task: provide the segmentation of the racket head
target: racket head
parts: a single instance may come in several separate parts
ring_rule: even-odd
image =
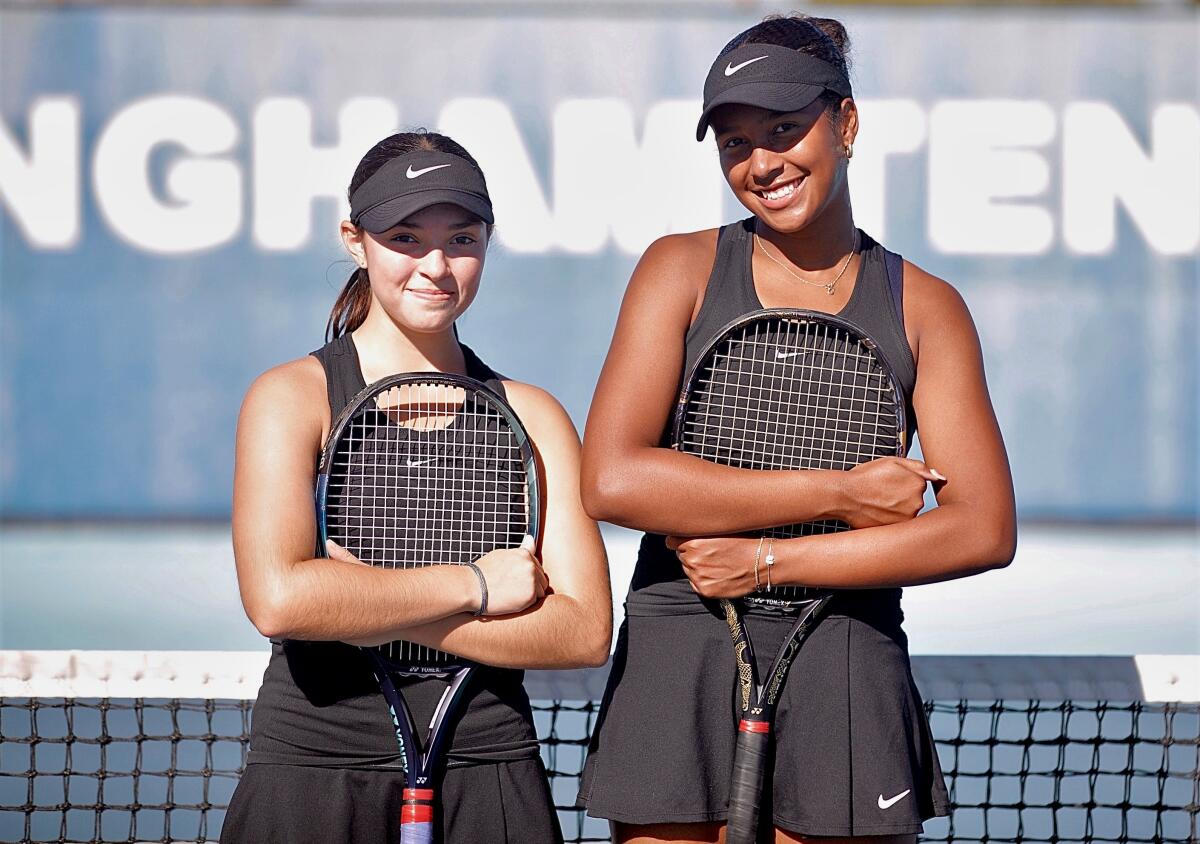
[[[747,469],[848,469],[880,457],[905,455],[908,445],[908,425],[904,394],[891,367],[872,338],[850,321],[822,312],[800,309],[762,309],[739,317],[722,328],[704,348],[683,383],[673,421],[672,442],[678,450],[715,462]],[[801,587],[784,587],[744,597],[747,603],[783,608],[798,606],[821,593]],[[846,530],[849,526],[834,519],[775,527],[755,534],[767,537],[787,538]]]
[[[333,424],[319,462],[316,495],[319,554],[325,555],[325,541],[330,538],[365,563],[386,568],[412,568],[437,564],[467,564],[498,548],[518,546],[526,534],[538,538],[540,527],[540,483],[534,451],[524,427],[506,400],[482,382],[452,373],[422,372],[393,375],[367,386],[354,397]],[[395,641],[375,649],[391,670],[399,674],[444,676],[469,663],[458,657],[414,643]]]

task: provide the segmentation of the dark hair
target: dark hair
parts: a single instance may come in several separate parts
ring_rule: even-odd
[[[746,44],[768,44],[786,47],[822,60],[841,70],[849,79],[849,61],[850,39],[844,26],[835,19],[816,17],[800,14],[787,15],[772,15],[736,36],[724,47],[719,56],[724,55]],[[840,120],[840,106],[843,96],[828,90],[821,95],[827,114],[837,127]]]
[[[434,151],[457,156],[465,160],[483,176],[480,166],[465,148],[449,137],[422,129],[394,134],[378,142],[362,157],[352,177],[347,193],[348,197],[390,160],[402,155],[418,151]],[[369,277],[366,268],[355,268],[333,305],[326,329],[326,341],[356,330],[366,318],[370,302]]]

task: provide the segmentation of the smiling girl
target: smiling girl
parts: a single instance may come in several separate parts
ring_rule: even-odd
[[[367,657],[351,644],[405,639],[494,667],[477,672],[468,689],[466,709],[453,731],[440,794],[443,842],[549,842],[561,840],[519,668],[574,668],[604,663],[611,637],[611,605],[605,557],[598,530],[579,504],[579,440],[563,408],[546,391],[497,375],[456,337],[455,323],[478,292],[494,220],[483,173],[462,146],[439,134],[420,132],[393,135],[367,151],[350,184],[351,219],[341,222],[341,239],[357,266],[333,308],[328,325],[329,343],[311,355],[273,368],[254,381],[246,397],[238,424],[233,520],[234,547],[242,600],[251,622],[272,641],[272,656],[253,713],[251,749],[220,838],[227,842],[396,841],[404,782],[394,730]],[[319,454],[334,418],[365,385],[396,372],[447,372],[476,378],[507,398],[529,432],[546,488],[539,558],[531,545],[494,551],[476,561],[486,585],[486,618],[472,615],[484,606],[482,584],[466,565],[387,570],[363,564],[335,545],[315,559],[314,484]],[[402,690],[417,724],[427,724],[444,687],[439,680],[410,681]]]
[[[923,708],[911,676],[900,605],[901,586],[961,577],[1008,564],[1016,545],[1013,494],[1005,453],[986,388],[978,337],[962,299],[952,286],[889,252],[854,224],[847,178],[860,121],[847,73],[845,29],[835,20],[793,17],[769,19],[737,36],[718,56],[707,77],[698,141],[711,127],[725,180],[752,216],[717,230],[669,236],[650,246],[632,275],[587,424],[581,489],[591,516],[645,531],[599,721],[579,794],[590,815],[611,819],[619,842],[723,840],[736,722],[734,660],[727,626],[714,598],[745,596],[755,590],[756,540],[739,534],[772,526],[837,518],[856,530],[774,541],[773,583],[838,590],[829,613],[798,652],[779,704],[763,809],[767,840],[912,842],[925,819],[948,811],[948,800]],[[756,471],[720,465],[666,448],[669,418],[684,375],[720,328],[751,311],[776,306],[836,313],[874,338],[898,379],[920,429],[924,460],[880,458],[849,471]],[[793,619],[751,609],[745,616],[761,677]],[[919,515],[927,483],[934,483],[939,507]]]

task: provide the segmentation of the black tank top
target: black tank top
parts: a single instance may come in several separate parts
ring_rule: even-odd
[[[900,256],[885,249],[860,229],[861,261],[854,288],[846,305],[837,315],[858,326],[878,343],[880,352],[895,373],[908,407],[909,441],[916,430],[916,418],[910,403],[915,382],[915,363],[903,326],[903,262]],[[743,315],[764,308],[755,289],[752,270],[754,217],[720,228],[714,262],[699,312],[685,336],[685,362],[679,382],[689,373],[703,351],[724,326]],[[665,547],[663,536],[649,533],[643,536],[629,594],[630,614],[683,614],[709,611],[692,590],[674,553]],[[845,596],[860,606],[880,605],[891,607],[899,600],[900,589],[858,590]],[[670,443],[670,420],[661,441]]]
[[[371,664],[360,649],[340,642],[288,641],[272,641],[272,654],[254,709],[248,763],[360,768],[398,768],[403,765],[387,706],[374,679]],[[454,729],[447,758],[449,766],[537,757],[539,751],[522,671],[482,667],[471,678],[465,707]],[[365,385],[353,339],[344,334],[313,353],[325,370],[331,418],[335,418]],[[397,683],[410,709],[424,746],[428,724],[445,685],[440,680],[401,680]],[[500,377],[463,344],[467,375],[486,384],[501,396],[506,396]]]

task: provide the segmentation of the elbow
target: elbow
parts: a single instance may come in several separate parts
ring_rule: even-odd
[[[586,646],[581,653],[581,667],[591,668],[603,667],[609,659],[612,641],[612,627],[611,619],[607,623],[600,625],[600,629],[586,642]]]
[[[590,619],[580,618],[574,628],[576,634],[569,637],[570,646],[565,655],[565,664],[561,668],[590,668],[601,667],[607,663],[611,649],[613,628],[611,606],[608,601],[604,601],[604,607],[602,612],[597,608],[595,612],[590,612],[590,608],[584,611],[594,616]]]
[[[265,587],[255,596],[243,596],[243,603],[248,618],[261,635],[269,639],[281,639],[292,638],[290,603],[283,589],[278,587]]]
[[[996,519],[992,530],[986,533],[980,555],[983,569],[988,570],[1005,568],[1011,563],[1015,557],[1017,542],[1017,530],[1014,516],[1009,515],[1003,518]]]
[[[610,466],[602,469],[591,469],[587,466],[581,477],[580,493],[583,507],[588,516],[594,520],[620,524],[621,514],[621,504],[628,499],[628,491],[621,472]]]

